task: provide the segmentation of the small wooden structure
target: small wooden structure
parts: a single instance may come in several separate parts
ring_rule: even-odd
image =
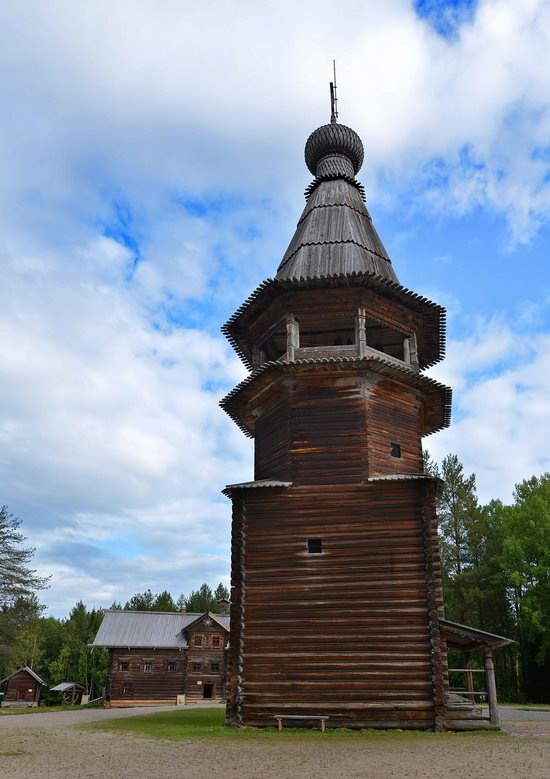
[[[0,681],[0,686],[5,685],[5,694],[2,703],[2,707],[12,707],[38,706],[40,697],[41,687],[47,685],[28,665],[18,669]]]
[[[79,702],[79,697],[83,692],[85,688],[80,684],[72,682],[63,682],[49,689],[52,691],[62,693],[61,700],[62,704],[67,705],[75,705]]]
[[[120,610],[107,610],[92,647],[105,647],[109,653],[105,706],[124,707],[196,703],[206,701],[225,701],[226,661],[229,628],[229,616],[224,614],[204,613],[145,612]]]
[[[246,435],[255,438],[254,481],[230,485],[224,491],[232,500],[231,636],[229,654],[227,722],[232,725],[272,726],[274,716],[306,722],[322,715],[330,727],[452,728],[456,712],[450,708],[447,650],[442,628],[444,613],[436,507],[437,480],[424,473],[421,438],[449,426],[451,410],[451,390],[423,373],[443,358],[445,349],[445,309],[402,286],[366,207],[363,189],[355,177],[363,162],[363,145],[355,131],[337,123],[334,113],[331,122],[313,131],[306,144],[304,159],[314,178],[306,192],[306,205],[275,277],[262,283],[221,328],[251,373],[220,404]],[[476,727],[474,712],[469,712],[470,727]]]

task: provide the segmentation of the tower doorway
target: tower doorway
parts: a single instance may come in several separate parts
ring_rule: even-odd
[[[203,686],[203,698],[206,699],[212,699],[213,697],[213,684],[211,683],[204,683]]]

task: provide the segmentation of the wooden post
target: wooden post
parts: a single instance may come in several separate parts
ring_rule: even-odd
[[[499,725],[499,720],[497,704],[497,695],[492,654],[492,648],[487,646],[484,648],[485,654],[486,687],[488,695],[488,700],[490,720],[491,724],[497,726]]]
[[[406,335],[403,340],[403,352],[404,362],[410,366],[411,361],[410,348],[410,338]]]
[[[410,364],[415,370],[419,370],[419,366],[417,350],[417,342],[416,333],[413,332],[409,338]]]
[[[467,669],[465,674],[466,680],[467,690],[469,694],[468,697],[471,702],[474,703],[474,697],[472,693],[474,692],[473,678],[473,674],[471,670],[471,657],[470,652],[464,652],[464,667]]]
[[[358,307],[356,314],[356,343],[359,357],[365,357],[367,344],[366,335],[366,311],[364,307]]]
[[[293,315],[291,315],[286,319],[287,339],[287,350],[286,357],[287,361],[291,362],[295,360],[295,349],[299,348],[299,326]]]

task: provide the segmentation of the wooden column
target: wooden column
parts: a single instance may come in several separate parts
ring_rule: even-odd
[[[366,356],[366,349],[367,345],[366,334],[366,311],[364,307],[358,307],[356,314],[356,341],[358,356],[362,357]]]
[[[291,315],[286,319],[287,339],[287,348],[286,357],[287,361],[291,362],[295,360],[295,349],[299,348],[299,326],[293,315]]]
[[[403,350],[404,362],[410,366],[411,361],[410,348],[410,338],[406,335],[403,340]]]
[[[474,702],[474,696],[471,694],[474,692],[473,675],[471,668],[471,657],[470,652],[464,652],[464,668],[467,669],[465,674],[466,680],[467,690],[469,694],[468,697],[470,701]]]
[[[488,696],[488,700],[490,720],[491,724],[498,726],[499,724],[499,720],[497,704],[497,695],[493,661],[492,652],[492,648],[487,646],[484,648],[485,654],[485,663],[486,685]]]
[[[419,366],[417,350],[417,344],[416,333],[413,332],[409,338],[409,342],[410,364],[415,370],[419,370]]]

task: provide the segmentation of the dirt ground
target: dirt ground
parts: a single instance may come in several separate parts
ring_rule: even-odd
[[[243,779],[363,779],[442,778],[466,779],[550,779],[550,719],[504,723],[508,736],[456,734],[442,736],[412,737],[400,734],[387,738],[312,740],[304,739],[234,742],[223,740],[172,742],[106,732],[68,724],[57,727],[40,723],[41,715],[0,719],[0,776],[4,779],[54,779],[65,777],[76,779],[198,779],[213,775]],[[16,727],[15,719],[33,720],[33,726]]]

